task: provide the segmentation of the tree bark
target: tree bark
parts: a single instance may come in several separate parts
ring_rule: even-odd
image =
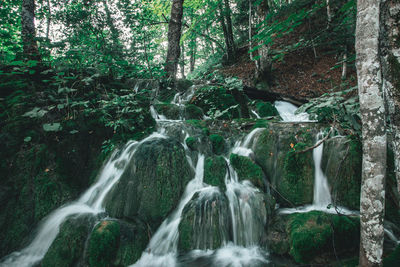
[[[179,59],[181,50],[180,47],[181,30],[182,26],[183,8],[183,4],[184,0],[173,0],[171,10],[171,17],[169,21],[168,32],[168,48],[165,67],[165,70],[167,74],[167,78],[176,79],[177,69]]]
[[[219,18],[225,41],[226,46],[227,60],[229,62],[233,62],[234,60],[234,49],[230,40],[229,33],[227,25],[225,21],[225,14],[224,9],[221,2],[220,4],[219,2]]]
[[[23,50],[25,58],[31,60],[40,60],[40,57],[36,40],[35,39],[36,36],[35,31],[35,26],[34,22],[35,14],[35,0],[22,0],[22,13],[21,20],[22,32],[21,30],[23,45]]]
[[[382,265],[382,259],[384,232],[383,222],[385,202],[386,145],[385,111],[382,88],[382,84],[381,69],[379,55],[379,20],[380,1],[370,0],[358,0],[357,7],[356,42],[356,54],[357,58],[356,62],[360,105],[360,110],[362,122],[363,153],[362,166],[362,182],[361,187],[360,210],[361,237],[360,244],[360,256],[359,260],[360,266],[378,266]]]
[[[392,134],[391,139],[391,146],[394,153],[394,168],[397,184],[397,191],[400,196],[400,31],[400,2],[395,0],[384,0],[381,9],[381,32],[383,35],[380,42],[381,52],[381,59],[383,78],[383,86],[386,98],[386,108],[390,123],[389,126]]]
[[[258,54],[259,58],[256,63],[256,76],[257,80],[270,82],[271,78],[272,65],[272,61],[270,56],[269,53],[269,48],[267,45],[261,44],[261,46],[258,50]],[[257,10],[259,21],[259,22],[264,21],[268,12],[269,8],[268,4],[266,2],[262,2],[262,3],[258,5]]]
[[[230,5],[229,0],[224,0],[225,8],[225,16],[227,28],[228,36],[228,40],[233,51],[233,55],[235,58],[236,49],[234,41],[233,30],[231,15],[231,9]]]
[[[182,43],[181,50],[180,66],[181,74],[182,78],[185,79],[185,60],[184,47],[184,43]]]

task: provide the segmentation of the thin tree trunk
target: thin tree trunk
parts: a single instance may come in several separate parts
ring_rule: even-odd
[[[228,40],[233,51],[233,55],[235,58],[236,49],[234,41],[233,33],[233,29],[231,17],[231,10],[229,0],[224,0],[225,8],[225,16],[227,28],[228,36]]]
[[[22,36],[24,56],[28,59],[33,60],[40,60],[40,55],[39,55],[37,43],[35,39],[36,36],[35,31],[34,19],[35,17],[35,0],[22,0],[22,15],[21,20],[22,30],[21,32]]]
[[[185,60],[184,47],[184,43],[182,43],[181,50],[181,54],[180,65],[181,75],[184,80],[185,78]]]
[[[386,146],[385,111],[382,88],[382,81],[379,54],[379,20],[380,1],[366,0],[358,0],[357,8],[356,45],[358,86],[362,124],[363,151],[362,168],[362,182],[361,187],[360,210],[361,237],[360,244],[360,256],[359,260],[360,266],[380,266],[382,263],[382,259],[384,232],[383,224],[385,201]]]
[[[250,60],[253,60],[253,57],[252,52],[250,52],[252,48],[252,0],[250,0],[248,1],[249,7],[249,21],[248,26],[249,42],[249,54]]]
[[[219,18],[221,25],[225,41],[226,46],[227,60],[229,62],[233,62],[234,58],[234,50],[232,46],[230,41],[229,34],[227,26],[225,22],[225,18],[224,13],[225,13],[223,8],[222,3],[219,3]]]
[[[47,0],[48,15],[47,20],[46,36],[46,40],[49,41],[50,28],[51,24],[51,7],[50,0]]]
[[[397,191],[400,196],[400,44],[398,40],[400,40],[400,2],[395,0],[388,0],[383,2],[381,13],[381,31],[383,34],[380,45],[381,49],[381,58],[383,77],[383,86],[386,98],[386,107],[390,122],[390,127],[392,135],[391,143],[394,154],[394,160],[395,174],[397,182]]]
[[[258,50],[258,54],[259,58],[256,63],[256,76],[257,80],[262,81],[260,80],[267,81],[267,82],[271,79],[271,75],[272,63],[269,53],[269,48],[267,45],[261,44],[261,46]],[[266,6],[266,2],[262,2],[257,8],[258,17],[260,22],[264,21],[268,12],[270,6]]]
[[[194,37],[194,39],[190,41],[190,72],[193,72],[194,70],[196,58],[196,43],[197,45],[196,37]]]
[[[169,22],[168,31],[168,48],[166,60],[165,69],[168,78],[176,79],[177,67],[180,55],[180,42],[182,26],[183,8],[183,4],[184,0],[173,0],[171,10],[171,17]]]

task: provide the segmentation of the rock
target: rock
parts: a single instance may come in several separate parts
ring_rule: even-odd
[[[205,160],[204,169],[204,182],[210,185],[220,187],[221,191],[225,191],[225,178],[227,171],[227,163],[223,157],[221,156],[215,156],[211,157],[207,157]]]
[[[331,190],[333,204],[340,206],[344,206],[354,210],[358,210],[360,205],[361,172],[362,158],[362,146],[360,140],[355,136],[348,136],[346,137],[340,136],[328,139],[324,144],[322,163],[322,168],[328,180]]]
[[[108,195],[105,201],[105,206],[108,213],[113,217],[131,220],[137,218],[148,223],[153,227],[157,227],[166,216],[175,208],[178,203],[187,183],[192,177],[192,171],[187,161],[184,149],[182,145],[174,139],[169,138],[167,139],[156,139],[145,142],[138,147],[130,162],[128,167]]]
[[[113,261],[116,256],[118,248],[120,236],[120,225],[118,221],[110,220],[103,220],[98,223],[93,230],[90,236],[88,244],[87,257],[88,262],[89,266],[98,267],[102,267],[111,266]]]
[[[269,102],[258,102],[256,105],[257,110],[258,114],[262,117],[276,116],[280,114],[278,112],[274,105]]]
[[[159,114],[163,115],[168,119],[177,120],[181,118],[181,111],[179,107],[179,106],[172,104],[164,103],[160,103],[158,104],[154,104],[154,107]]]
[[[184,112],[185,116],[184,116],[186,120],[196,119],[200,120],[203,119],[204,115],[203,110],[195,105],[191,104],[187,104],[185,107],[185,111]]]
[[[194,195],[189,203],[185,207],[182,214],[182,219],[179,226],[179,238],[178,249],[182,252],[187,252],[194,249],[215,249],[221,246],[222,244],[230,239],[229,235],[230,231],[230,215],[228,202],[224,194],[214,187],[210,187]]]
[[[213,134],[209,136],[212,146],[212,150],[215,154],[219,155],[225,152],[225,141],[223,137],[217,134]]]
[[[303,150],[301,148],[312,146],[315,142],[314,137],[319,130],[320,125],[313,123],[269,123],[266,129],[256,136],[253,142],[252,148],[254,152],[255,162],[262,168],[273,188],[279,192],[276,196],[278,203],[284,207],[295,205],[311,204],[313,200],[314,166],[312,155],[312,151],[296,154],[295,151]]]
[[[359,244],[359,236],[360,226],[358,217],[349,217],[330,214],[316,211],[306,213],[290,214],[286,230],[290,241],[290,254],[297,263],[306,263],[311,261],[316,256],[323,254],[327,254],[332,256],[335,252],[333,246],[334,243],[336,253],[347,251],[356,250]]]
[[[264,175],[261,167],[254,163],[250,158],[242,156],[235,154],[231,154],[230,157],[230,163],[237,173],[240,180],[249,180],[252,184],[256,186],[262,190],[264,190]]]
[[[78,266],[83,260],[83,255],[85,247],[85,243],[92,228],[96,221],[96,217],[91,214],[83,214],[85,215],[74,216],[69,218],[61,225],[59,234],[51,245],[44,257],[40,265],[44,267],[48,266],[50,267],[57,266],[63,267],[72,266]]]

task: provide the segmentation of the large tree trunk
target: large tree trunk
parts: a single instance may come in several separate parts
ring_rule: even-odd
[[[360,243],[360,266],[380,266],[382,263],[382,259],[384,232],[383,222],[385,202],[386,143],[385,112],[382,88],[382,84],[381,69],[379,55],[379,20],[380,1],[370,0],[358,0],[357,10],[356,41],[357,69],[360,110],[362,122],[363,153],[362,168],[362,177],[360,207],[361,238]]]
[[[22,14],[21,21],[22,31],[21,30],[23,45],[24,58],[32,60],[40,60],[40,55],[39,55],[37,43],[35,39],[36,35],[35,34],[35,26],[34,22],[35,14],[35,0],[22,0]]]
[[[233,50],[233,55],[235,58],[236,49],[234,41],[233,30],[231,15],[231,9],[230,5],[229,0],[224,0],[225,6],[225,16],[227,28],[228,36],[228,40],[232,50]]]
[[[392,0],[383,1],[381,9],[381,31],[383,34],[380,45],[381,49],[381,60],[383,76],[383,86],[386,97],[386,106],[389,117],[392,136],[392,149],[394,153],[395,173],[397,184],[397,191],[400,195],[400,1]]]
[[[165,70],[168,78],[176,79],[177,69],[181,49],[180,48],[180,43],[182,23],[183,11],[183,4],[184,0],[173,0],[171,10],[171,17],[169,22],[168,31],[168,50],[166,60]]]

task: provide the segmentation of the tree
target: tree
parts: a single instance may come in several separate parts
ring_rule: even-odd
[[[36,38],[34,21],[35,15],[35,0],[22,0],[22,11],[21,22],[22,30],[21,32],[22,36],[24,56],[28,59],[33,60],[39,60],[40,58],[37,43],[35,39]]]
[[[362,122],[363,153],[362,168],[362,177],[360,207],[361,238],[360,243],[360,266],[379,266],[382,262],[384,231],[383,223],[385,200],[386,145],[385,109],[383,97],[381,69],[379,54],[380,1],[364,0],[358,0],[357,4],[356,43],[356,52],[357,58],[356,65],[357,69],[360,110]]]
[[[383,2],[381,9],[381,32],[383,35],[380,42],[381,52],[381,59],[383,79],[383,88],[386,98],[386,107],[390,122],[390,128],[392,135],[392,149],[394,153],[395,173],[397,184],[397,189],[400,195],[400,52],[399,54],[400,48],[400,2],[395,0],[388,0]]]
[[[181,30],[182,26],[183,8],[183,4],[184,0],[173,0],[171,10],[171,16],[169,21],[168,30],[168,48],[166,60],[165,69],[168,78],[176,79],[177,68],[181,51],[180,46]]]

